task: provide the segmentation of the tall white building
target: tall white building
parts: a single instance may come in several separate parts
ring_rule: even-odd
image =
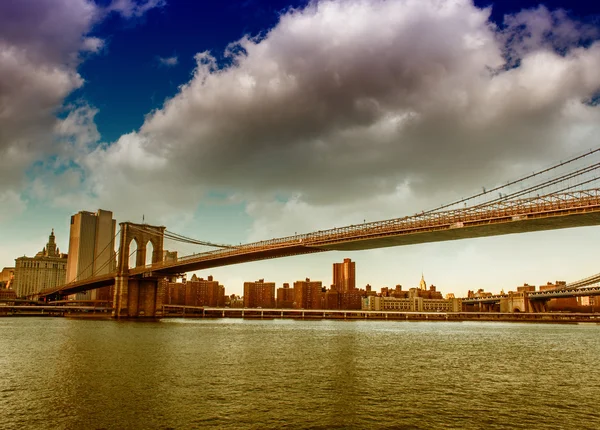
[[[110,273],[116,270],[115,236],[116,228],[116,222],[111,211],[99,209],[96,213],[81,211],[71,217],[69,245],[69,255],[67,266],[66,279],[67,283],[81,280],[96,276]],[[78,300],[94,300],[99,298],[98,289],[88,292],[75,295]]]

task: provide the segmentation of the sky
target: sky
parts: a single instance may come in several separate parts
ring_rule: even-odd
[[[588,1],[353,0],[192,2],[180,0],[4,0],[0,5],[0,266],[13,266],[15,257],[34,254],[43,248],[52,227],[62,252],[68,251],[69,217],[78,211],[113,210],[116,220],[165,225],[171,231],[206,241],[235,244],[408,215],[472,194],[597,146],[600,124],[600,3]],[[468,290],[507,291],[525,283],[538,285],[557,280],[573,281],[600,272],[595,245],[600,237],[600,227],[579,228],[352,252],[333,252],[243,264],[199,272],[200,277],[212,274],[231,293],[241,294],[243,282],[263,278],[280,284],[306,278],[332,283],[332,264],[348,257],[356,261],[357,287],[417,286],[422,275],[444,293],[466,294]],[[180,255],[198,250],[180,248]]]

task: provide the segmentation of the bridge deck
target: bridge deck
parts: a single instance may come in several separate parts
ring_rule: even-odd
[[[418,214],[413,216],[351,226],[253,243],[179,258],[175,261],[169,261],[133,268],[128,271],[130,276],[163,276],[246,262],[333,250],[347,251],[425,243],[576,227],[600,225],[600,188],[490,204],[449,211]],[[55,293],[70,294],[113,284],[116,273],[77,282],[39,293],[43,296]]]

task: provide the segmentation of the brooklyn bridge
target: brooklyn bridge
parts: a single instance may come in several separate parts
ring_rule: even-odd
[[[482,190],[476,194],[430,210],[398,218],[360,224],[238,245],[218,244],[195,239],[171,232],[164,226],[122,222],[118,233],[120,246],[116,252],[116,269],[110,273],[98,276],[89,276],[58,287],[38,292],[33,298],[51,300],[61,299],[71,294],[114,285],[113,316],[118,317],[157,316],[162,306],[159,291],[160,280],[192,271],[261,260],[337,250],[351,251],[445,241],[578,227],[600,225],[600,189],[593,185],[598,185],[600,162],[594,160],[600,153],[598,148],[498,186]],[[163,259],[164,239],[202,246],[206,251],[170,259]],[[592,281],[575,287],[571,286],[561,294],[573,295],[575,288],[592,285]],[[152,257],[147,259],[146,251],[148,243],[152,244]],[[130,253],[131,243],[135,242],[136,248]],[[136,264],[129,264],[134,255]],[[595,296],[597,288],[588,294]]]

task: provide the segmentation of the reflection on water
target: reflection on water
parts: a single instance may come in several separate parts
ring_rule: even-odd
[[[596,401],[600,398],[600,325],[544,325],[505,323],[452,323],[351,321],[235,320],[165,320],[158,322],[87,321],[52,318],[0,318],[0,428],[90,428],[317,428],[599,428],[600,414]]]

